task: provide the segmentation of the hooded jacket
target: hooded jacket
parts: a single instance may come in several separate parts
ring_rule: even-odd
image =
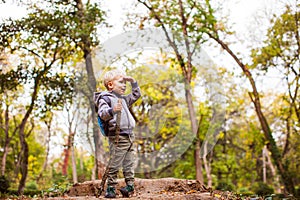
[[[95,105],[97,109],[96,110],[101,119],[107,122],[108,122],[109,131],[108,136],[113,136],[115,135],[116,127],[116,123],[117,113],[114,113],[113,110],[114,105],[117,103],[119,98],[122,100],[122,105],[120,125],[120,135],[128,135],[132,134],[132,131],[135,126],[135,121],[132,115],[129,110],[129,106],[130,108],[134,102],[136,102],[141,95],[137,82],[133,82],[135,83],[131,83],[132,91],[130,94],[126,95],[120,95],[111,91],[95,92],[94,95],[94,99]],[[110,102],[105,101],[108,97]]]

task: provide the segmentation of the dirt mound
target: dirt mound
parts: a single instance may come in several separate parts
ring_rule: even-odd
[[[213,196],[211,191],[203,186],[202,184],[194,180],[188,180],[171,178],[153,179],[143,179],[135,178],[135,193],[131,199],[150,199],[154,200],[159,199],[159,200],[166,199],[173,199],[177,200],[186,199],[192,200],[193,199],[204,199],[202,200],[217,199],[213,197]],[[91,199],[95,198],[96,200],[96,195],[101,182],[101,179],[96,181],[89,181],[82,183],[75,184],[66,194],[64,198],[73,199],[84,199],[88,198]],[[122,199],[120,194],[118,191],[121,186],[122,188],[125,184],[123,180],[118,180],[117,192],[118,192],[118,199]],[[103,199],[103,195],[97,199]]]

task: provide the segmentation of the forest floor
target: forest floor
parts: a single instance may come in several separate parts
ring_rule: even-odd
[[[206,200],[229,199],[238,199],[233,193],[221,191],[213,191],[194,180],[177,179],[173,178],[149,179],[143,179],[135,178],[135,192],[130,199],[138,200],[142,200],[146,199],[150,200],[180,200],[184,199],[191,200],[201,199]],[[104,192],[100,197],[96,197],[97,189],[100,186],[101,180],[95,181],[89,181],[73,185],[65,194],[64,196],[58,197],[51,197],[43,198],[48,200],[69,199],[79,200],[92,199],[104,199]],[[117,199],[129,199],[127,198],[123,198],[119,191],[120,187],[126,186],[122,179],[118,180],[117,193]]]

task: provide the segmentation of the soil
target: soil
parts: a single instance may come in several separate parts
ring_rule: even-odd
[[[135,178],[135,192],[132,197],[129,198],[132,200],[145,200],[143,199],[152,200],[180,200],[184,199],[189,200],[194,200],[199,199],[206,200],[229,199],[237,199],[229,192],[213,191],[209,188],[207,188],[199,182],[193,180],[177,179],[173,178],[151,179],[143,179]],[[98,198],[96,195],[101,182],[101,180],[94,181],[89,181],[75,184],[66,192],[64,196],[60,197],[51,197],[51,193],[47,199],[51,200],[64,199],[84,200],[89,199],[104,199],[104,192]],[[120,187],[125,186],[124,180],[118,180],[117,193],[117,199],[129,199],[127,198],[123,198],[119,191]]]

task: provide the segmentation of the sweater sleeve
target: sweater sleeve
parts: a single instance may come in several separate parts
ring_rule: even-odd
[[[104,99],[100,99],[98,105],[98,114],[102,120],[106,121],[112,119],[113,117],[113,110],[109,105]]]
[[[127,103],[128,106],[131,107],[131,105],[137,101],[141,95],[140,89],[137,83],[138,82],[133,82],[132,84],[131,82],[132,92],[130,94],[125,97],[125,99]]]

